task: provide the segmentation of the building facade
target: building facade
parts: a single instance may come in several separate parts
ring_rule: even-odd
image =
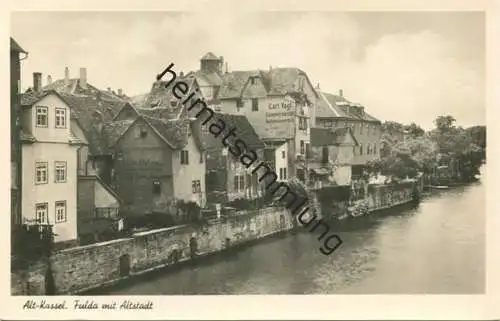
[[[354,156],[354,150],[358,145],[357,141],[349,127],[332,130],[325,128],[311,128],[311,148],[309,158],[309,168],[311,172],[311,186],[315,188],[319,188],[330,185],[347,186],[351,184],[352,170],[352,164]]]
[[[102,135],[107,142],[114,159],[113,185],[123,201],[123,205],[128,215],[140,215],[150,212],[163,210],[168,202],[174,200],[180,200],[197,203],[200,207],[204,207],[206,203],[205,178],[205,155],[199,129],[194,122],[188,119],[176,119],[170,120],[142,115],[129,119],[117,120],[104,124]]]
[[[10,95],[11,103],[10,111],[11,145],[11,152],[10,156],[11,162],[11,226],[22,224],[21,206],[22,194],[22,183],[21,179],[22,171],[22,152],[20,140],[20,118],[21,64],[21,60],[27,57],[27,52],[12,38],[10,38],[10,83],[11,91]]]
[[[21,101],[22,109],[22,129],[21,133],[22,147],[22,166],[23,170],[22,183],[25,188],[22,199],[22,211],[24,224],[33,224],[52,225],[55,235],[54,242],[77,242],[77,167],[78,149],[85,144],[70,131],[70,119],[71,109],[65,100],[55,91],[41,92],[41,73],[34,73],[34,83],[33,90],[22,95]]]
[[[353,169],[353,175],[357,176],[361,175],[363,166],[372,160],[380,159],[381,139],[381,122],[377,119],[366,112],[363,106],[359,104],[353,103],[344,98],[342,90],[339,91],[339,95],[334,95],[317,90],[321,99],[318,101],[316,113],[316,123],[318,127],[335,129],[349,127],[352,131],[359,145],[354,148],[354,157],[352,161]]]
[[[247,169],[241,161],[239,157],[234,157],[222,141],[224,133],[216,137],[210,132],[208,127],[203,127],[203,133],[202,137],[207,156],[206,168],[207,172],[206,185],[209,203],[219,203],[230,202],[239,199],[256,199],[262,196],[263,190],[262,184],[258,182],[258,178],[257,174],[252,173],[252,168]],[[244,115],[236,115],[217,113],[214,117],[221,120],[229,126],[236,128],[235,135],[242,140],[248,149],[255,152],[259,160],[262,160],[264,156],[264,144],[259,138],[254,130]],[[233,147],[234,140],[228,139],[227,144]]]

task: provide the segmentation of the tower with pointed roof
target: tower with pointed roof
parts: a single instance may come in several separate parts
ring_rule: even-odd
[[[222,68],[224,61],[223,57],[218,57],[214,54],[211,52],[207,52],[200,60],[200,68],[201,72],[206,73],[220,73],[222,72]]]

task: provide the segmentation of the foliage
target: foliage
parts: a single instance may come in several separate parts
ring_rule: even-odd
[[[457,168],[461,177],[466,180],[472,180],[485,158],[486,142],[486,126],[473,126],[466,129],[456,126],[456,120],[452,115],[438,116],[434,122],[436,127],[427,133],[420,127],[414,123],[406,125],[395,122],[386,122],[382,125],[381,150],[381,159],[368,163],[368,172],[373,173],[380,173],[384,175],[400,178],[407,177],[413,177],[420,171],[427,173],[432,173],[434,168],[439,165],[446,165],[453,168]]]

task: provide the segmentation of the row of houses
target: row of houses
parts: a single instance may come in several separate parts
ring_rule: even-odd
[[[311,188],[320,188],[327,185],[349,185],[367,162],[378,157],[380,152],[380,121],[367,114],[362,106],[348,101],[341,92],[337,95],[326,93],[313,86],[306,73],[297,68],[271,68],[265,71],[228,71],[223,58],[208,53],[200,59],[200,70],[179,74],[176,80],[188,83],[187,98],[192,93],[214,111],[212,116],[229,126],[216,136],[204,119],[175,96],[165,80],[155,80],[149,93],[136,97],[127,97],[122,91],[100,90],[88,82],[86,68],[81,68],[78,77],[71,78],[67,67],[62,79],[52,81],[50,75],[43,85],[41,73],[33,73],[33,86],[23,94],[19,89],[19,73],[11,74],[12,92],[11,109],[18,125],[12,127],[13,145],[19,145],[18,153],[12,152],[13,178],[12,191],[16,191],[17,209],[12,211],[13,224],[28,224],[32,222],[53,225],[56,242],[80,243],[92,241],[109,229],[123,216],[138,216],[167,208],[173,201],[195,203],[202,209],[243,199],[258,199],[265,194],[264,184],[255,173],[232,154],[231,147],[243,140],[245,150],[251,150],[274,170],[278,182],[297,177]],[[11,70],[20,70],[20,55],[25,51],[11,38]]]

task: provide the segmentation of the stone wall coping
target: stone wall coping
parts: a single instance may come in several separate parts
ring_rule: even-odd
[[[133,236],[134,237],[139,237],[154,234],[168,231],[172,231],[183,228],[188,226],[190,225],[185,224],[183,225],[178,225],[170,227],[163,228],[150,230],[141,232],[134,233]]]
[[[62,253],[66,253],[70,252],[77,251],[99,247],[116,243],[118,243],[133,240],[133,238],[127,237],[129,238],[124,238],[116,239],[108,241],[80,246],[68,248],[59,251],[54,254]]]

